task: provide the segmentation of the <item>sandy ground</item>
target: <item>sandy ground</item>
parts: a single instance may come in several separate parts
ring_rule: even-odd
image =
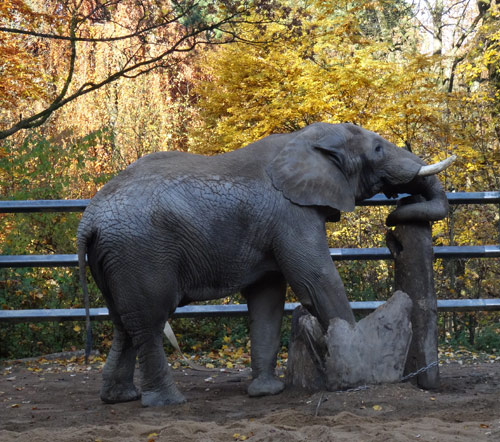
[[[423,391],[409,383],[374,386],[367,390],[347,393],[311,393],[289,389],[277,396],[251,399],[245,394],[250,374],[249,370],[225,372],[201,372],[182,367],[174,371],[176,380],[189,401],[183,405],[144,409],[139,402],[110,405],[103,404],[99,398],[102,363],[95,362],[88,368],[79,361],[41,360],[6,363],[0,366],[0,441],[176,441],[309,441],[500,441],[500,362],[463,365],[454,362],[440,366],[442,388],[432,392]]]

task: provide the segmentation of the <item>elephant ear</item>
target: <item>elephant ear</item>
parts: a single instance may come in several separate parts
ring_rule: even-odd
[[[355,204],[354,190],[345,176],[345,165],[346,161],[345,150],[346,138],[340,133],[328,133],[315,140],[308,139],[307,132],[298,135],[288,143],[267,167],[267,171],[272,180],[274,186],[283,193],[286,198],[299,205],[308,206],[325,206],[342,211],[353,211]]]

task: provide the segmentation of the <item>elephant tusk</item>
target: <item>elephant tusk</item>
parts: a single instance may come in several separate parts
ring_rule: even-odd
[[[442,171],[451,165],[456,159],[456,155],[452,155],[446,159],[437,163],[429,165],[422,166],[417,174],[419,176],[427,176],[436,174]]]

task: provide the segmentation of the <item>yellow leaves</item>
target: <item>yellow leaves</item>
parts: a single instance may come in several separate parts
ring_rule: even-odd
[[[382,410],[382,406],[378,405],[375,405],[372,407],[374,411],[380,411]]]
[[[244,441],[248,439],[248,436],[240,434],[241,433],[234,433],[232,437],[233,437],[234,440],[239,441]]]
[[[338,14],[341,9],[338,5],[328,7],[336,12],[326,12],[314,1],[307,39],[287,41],[269,45],[265,49],[238,45],[222,48],[208,55],[204,61],[209,70],[210,80],[198,86],[205,125],[202,131],[192,133],[191,149],[206,153],[233,149],[269,134],[297,129],[315,121],[337,122],[351,121],[388,135],[396,142],[411,140],[423,124],[431,124],[442,116],[442,109],[435,105],[445,96],[436,92],[436,76],[433,71],[436,59],[420,55],[402,56],[395,61],[387,56],[387,44],[369,40],[358,41],[354,34],[358,33],[352,14]],[[212,142],[207,143],[207,134]]]

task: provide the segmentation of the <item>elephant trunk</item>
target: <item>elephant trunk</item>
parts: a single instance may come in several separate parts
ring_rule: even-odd
[[[386,225],[391,226],[403,223],[436,221],[442,219],[447,216],[449,207],[448,200],[439,180],[434,174],[430,176],[417,176],[408,187],[408,193],[413,195],[403,199],[398,203],[398,207],[387,216]]]

